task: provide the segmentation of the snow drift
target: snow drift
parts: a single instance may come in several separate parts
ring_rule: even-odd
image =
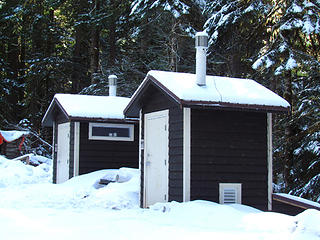
[[[222,205],[215,203],[201,200],[182,203],[173,202],[156,204],[147,209],[139,209],[139,170],[127,168],[102,170],[76,177],[62,184],[51,184],[51,167],[50,162],[41,164],[37,167],[27,166],[20,162],[10,160],[0,157],[0,221],[1,239],[19,240],[24,239],[103,239],[107,237],[113,239],[169,239],[223,239],[234,240],[267,239],[320,240],[320,212],[315,210],[308,210],[294,217],[282,214],[262,211],[243,205]],[[112,182],[105,186],[98,184],[101,178],[119,182]]]

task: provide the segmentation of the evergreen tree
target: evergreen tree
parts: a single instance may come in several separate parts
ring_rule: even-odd
[[[65,53],[67,59],[69,59],[67,67],[68,70],[66,74],[68,79],[71,83],[71,93],[79,93],[82,89],[90,84],[89,63],[90,29],[88,12],[90,12],[90,6],[88,1],[84,0],[68,0],[63,3],[59,8],[58,15],[57,15],[63,24],[65,33],[65,40],[64,44],[68,46]],[[65,93],[67,90],[65,88]]]
[[[316,1],[295,1],[289,0],[275,5],[270,12],[267,23],[269,27],[270,37],[265,47],[261,49],[260,56],[253,65],[253,68],[260,70],[262,75],[271,80],[271,86],[279,93],[291,104],[292,108],[290,114],[282,120],[276,122],[276,130],[281,134],[277,137],[275,158],[279,179],[283,177],[285,190],[303,196],[320,200],[320,195],[315,180],[319,178],[319,135],[320,131],[319,124],[319,98],[320,94],[318,86],[319,80],[319,30],[320,32],[319,3]],[[286,134],[281,135],[282,131]]]
[[[258,52],[263,45],[263,41],[266,34],[266,27],[264,23],[265,14],[269,7],[260,0],[248,1],[241,1],[237,0],[233,1],[220,0],[218,1],[207,2],[205,12],[209,17],[205,24],[205,27],[209,34],[209,44],[210,42],[208,61],[210,74],[237,77],[254,77],[254,72],[251,67],[252,59]]]
[[[61,28],[61,24],[54,15],[59,5],[51,1],[45,1],[35,0],[25,2],[21,11],[21,16],[22,20],[26,26],[21,33],[26,39],[25,52],[25,66],[26,70],[23,77],[25,81],[23,106],[25,111],[25,117],[31,121],[37,129],[40,127],[41,118],[45,112],[50,101],[55,93],[64,90],[67,86],[67,79],[65,75],[67,62],[67,56],[65,55],[64,38],[64,32]]]
[[[198,31],[206,30],[209,34],[210,40],[208,55],[208,74],[238,77],[253,78],[286,98],[293,108],[288,116],[278,115],[274,118],[275,148],[274,160],[275,172],[275,180],[283,184],[283,190],[315,200],[320,201],[320,139],[319,89],[320,71],[319,34],[320,30],[319,1],[313,0],[286,0],[282,1],[242,0],[227,1],[223,0],[210,1],[200,0],[105,0],[88,1],[84,0],[2,0],[0,4],[0,104],[0,127],[26,119],[38,132],[42,118],[55,92],[65,92],[108,95],[108,74],[117,74],[119,81],[119,96],[131,96],[149,70],[153,69],[186,72],[194,72],[195,59],[194,34]]]
[[[0,44],[0,99],[1,104],[0,117],[0,126],[4,126],[10,122],[16,121],[17,118],[21,117],[20,112],[21,108],[20,103],[23,96],[22,92],[23,90],[24,82],[21,77],[21,73],[23,66],[23,58],[20,58],[22,49],[19,45],[20,36],[19,35],[20,27],[19,14],[21,7],[20,1],[7,1],[0,3],[0,25],[1,29]]]
[[[102,4],[100,7],[99,24],[101,27],[101,35],[100,40],[101,44],[100,71],[95,76],[96,81],[82,91],[82,93],[103,95],[107,94],[107,76],[115,73],[118,77],[119,89],[120,95],[129,96],[133,93],[148,71],[152,69],[170,70],[177,71],[193,71],[194,52],[193,41],[192,37],[185,32],[186,25],[182,17],[188,13],[179,13],[179,11],[185,11],[187,5],[175,0],[172,4],[165,2],[143,1],[135,1],[131,4],[127,1],[121,1],[115,2],[111,1],[106,5]]]

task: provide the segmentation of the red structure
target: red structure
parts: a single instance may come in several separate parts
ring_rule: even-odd
[[[1,155],[5,155],[8,159],[14,158],[19,156],[22,149],[25,138],[29,133],[26,131],[6,131],[0,130],[0,153]]]

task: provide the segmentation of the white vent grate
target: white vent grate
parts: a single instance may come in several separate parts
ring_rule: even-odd
[[[233,188],[225,188],[223,191],[223,199],[224,199],[223,203],[226,204],[231,204],[236,203],[237,196],[236,195],[236,190]]]
[[[241,183],[220,183],[219,185],[220,199],[220,203],[223,204],[234,204],[236,203],[241,204]]]

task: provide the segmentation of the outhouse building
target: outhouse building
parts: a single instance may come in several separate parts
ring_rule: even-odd
[[[140,146],[139,151],[141,175],[141,207],[148,207],[156,202],[179,201],[179,202],[200,199],[223,203],[242,203],[263,210],[271,210],[272,192],[272,113],[289,111],[290,105],[282,98],[253,80],[211,76],[206,76],[200,85],[195,74],[158,71],[150,71],[131,99],[124,111],[125,116],[131,118],[140,118]]]
[[[130,100],[129,98],[114,96],[95,96],[72,94],[56,94],[53,99],[42,121],[43,126],[49,127],[53,127],[53,183],[61,183],[74,176],[102,169],[117,169],[121,167],[127,167],[138,168],[138,138],[139,134],[138,121],[136,118],[124,119],[123,110]]]

